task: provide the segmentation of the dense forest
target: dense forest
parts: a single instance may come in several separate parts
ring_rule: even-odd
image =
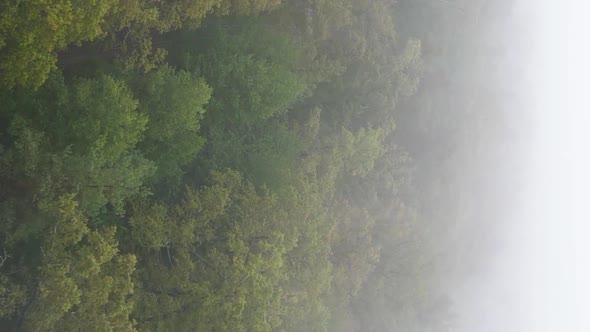
[[[465,205],[473,206],[471,189],[454,179],[468,177],[502,152],[500,143],[485,156],[480,156],[482,142],[511,132],[495,102],[510,89],[487,89],[477,82],[499,80],[492,69],[507,48],[500,42],[502,19],[511,9],[511,1],[461,0],[64,0],[6,1],[0,3],[0,331],[447,331],[455,322],[454,306],[441,284],[454,274],[457,248],[463,246],[457,234],[469,228]]]

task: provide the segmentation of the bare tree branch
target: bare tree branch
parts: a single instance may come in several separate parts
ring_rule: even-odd
[[[6,261],[8,259],[13,257],[9,254],[8,255],[5,248],[3,248],[3,250],[4,256],[0,255],[0,269]]]

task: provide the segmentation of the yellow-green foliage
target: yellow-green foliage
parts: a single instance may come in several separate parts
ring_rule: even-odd
[[[48,76],[50,71],[56,67],[56,52],[71,44],[75,44],[88,40],[92,40],[105,34],[106,30],[103,23],[105,15],[117,4],[117,0],[36,0],[24,1],[8,0],[0,4],[0,86],[9,88],[17,86],[38,87],[43,83]]]
[[[115,238],[115,228],[107,228],[100,230],[91,230],[73,195],[67,195],[61,197],[54,207],[49,207],[48,216],[53,217],[53,222],[49,230],[49,235],[43,244],[38,285],[38,293],[32,302],[33,308],[26,318],[25,330],[29,331],[76,330],[133,331],[133,323],[128,319],[134,304],[129,298],[133,291],[132,276],[135,268],[136,258],[132,255],[119,255]]]

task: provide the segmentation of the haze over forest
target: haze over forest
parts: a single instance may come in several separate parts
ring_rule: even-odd
[[[516,208],[523,200],[532,128],[525,87],[532,42],[522,19],[523,11],[514,0],[77,0],[7,1],[0,3],[0,331],[315,331],[362,332],[521,331],[526,273],[509,274],[522,262],[513,247],[518,237]]]

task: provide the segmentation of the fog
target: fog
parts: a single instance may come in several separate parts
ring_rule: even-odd
[[[50,1],[3,1],[0,5],[0,331],[94,331],[519,332],[590,331],[590,232],[587,194],[590,184],[589,19],[590,4],[582,0],[124,0],[94,1],[54,0]]]
[[[455,297],[459,331],[590,331],[588,314],[589,246],[587,238],[589,216],[586,202],[588,183],[588,146],[590,135],[586,127],[589,118],[587,94],[588,60],[589,51],[587,34],[590,30],[586,14],[590,7],[585,1],[517,1],[510,22],[512,26],[511,32],[505,36],[517,55],[503,64],[502,69],[512,84],[518,103],[509,103],[508,112],[515,115],[507,120],[524,132],[509,147],[515,168],[513,173],[494,172],[480,175],[485,177],[492,176],[496,184],[490,189],[479,189],[504,198],[492,213],[494,218],[480,218],[481,222],[497,222],[496,226],[488,225],[485,229],[498,231],[492,237],[492,251],[478,251],[479,259],[486,261],[469,274],[464,273],[455,277],[451,290]],[[498,167],[507,161],[497,159]],[[468,231],[464,236],[473,236]]]

